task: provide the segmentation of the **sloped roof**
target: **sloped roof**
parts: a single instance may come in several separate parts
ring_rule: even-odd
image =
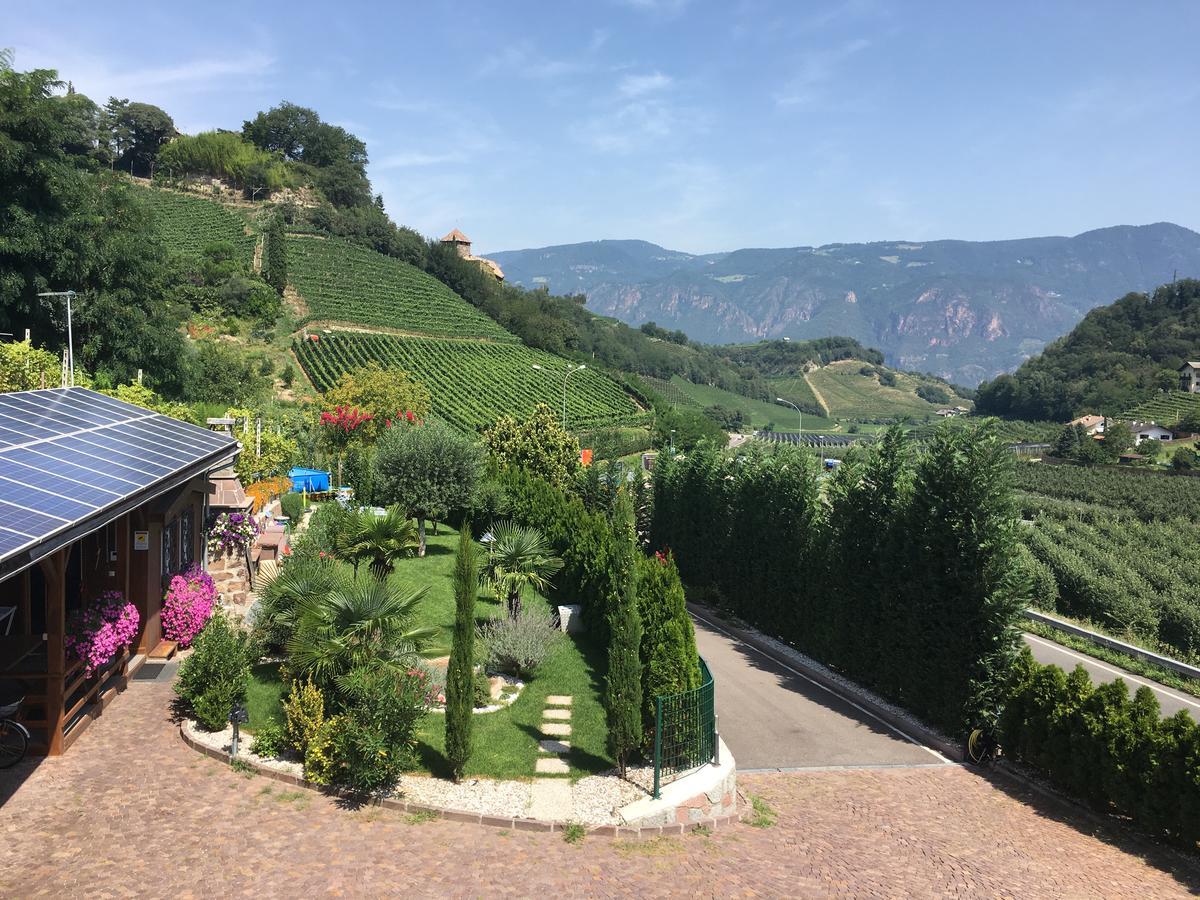
[[[1100,415],[1089,414],[1077,418],[1068,423],[1070,425],[1080,425],[1086,428],[1101,424],[1104,420],[1104,417]]]
[[[455,228],[449,233],[440,239],[441,242],[451,242],[453,243],[458,242],[470,244],[471,240],[463,233],[459,229]]]
[[[1181,371],[1188,368],[1200,370],[1200,361],[1189,361],[1180,366]]]
[[[191,478],[231,461],[238,453],[238,441],[226,434],[213,432],[83,388],[64,388],[0,394],[0,578],[13,574]]]

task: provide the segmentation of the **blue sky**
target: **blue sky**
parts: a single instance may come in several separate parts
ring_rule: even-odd
[[[688,252],[890,239],[991,239],[1080,232],[1091,228],[1167,220],[1200,230],[1200,53],[1200,3],[1000,3],[603,0],[545,2],[202,4],[45,3],[8,0],[0,44],[15,48],[17,68],[53,67],[100,103],[111,94],[161,105],[184,131],[232,127],[283,99],[310,106],[367,140],[373,181],[395,220],[436,236],[457,225],[475,239],[477,253],[604,238],[642,238]]]

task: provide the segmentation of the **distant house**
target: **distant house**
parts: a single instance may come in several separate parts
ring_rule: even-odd
[[[960,414],[956,408],[941,408],[935,411],[935,414],[941,417],[953,417]]]
[[[1191,393],[1200,393],[1200,362],[1194,361],[1187,361],[1179,368],[1180,384],[1180,390]]]
[[[1173,435],[1170,430],[1156,423],[1128,422],[1136,444],[1140,444],[1145,440],[1171,440]]]
[[[1103,433],[1105,428],[1105,416],[1087,414],[1075,419],[1068,423],[1071,426],[1082,427],[1087,434],[1091,436],[1095,436]]]
[[[440,243],[452,245],[460,257],[477,263],[495,277],[498,281],[503,281],[505,277],[499,264],[491,260],[471,255],[471,240],[456,227],[449,233],[440,239]]]

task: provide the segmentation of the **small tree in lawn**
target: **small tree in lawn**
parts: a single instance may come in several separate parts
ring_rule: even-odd
[[[398,504],[418,520],[418,556],[424,556],[426,549],[425,518],[442,519],[453,510],[466,508],[471,504],[482,469],[481,455],[478,446],[467,438],[439,423],[396,425],[385,430],[378,443],[374,462],[376,498],[389,505]]]
[[[496,523],[487,539],[488,558],[483,571],[484,580],[494,591],[498,599],[505,603],[509,615],[515,620],[520,615],[522,592],[527,588],[544,591],[551,587],[551,577],[563,568],[563,560],[556,556],[544,535],[537,529],[508,522]]]
[[[469,525],[464,523],[461,530],[454,572],[454,585],[456,612],[452,646],[445,688],[446,707],[445,714],[445,741],[446,753],[454,779],[459,780],[471,751],[473,718],[474,646],[475,623],[474,610],[478,582],[476,548]]]
[[[366,433],[366,428],[373,417],[356,408],[339,406],[331,410],[325,410],[320,413],[319,422],[321,441],[329,450],[336,454],[338,487],[342,485],[342,467],[344,455],[347,449],[362,442]]]
[[[430,411],[430,395],[425,387],[412,379],[408,372],[397,368],[384,368],[373,361],[366,365],[344,373],[335,385],[324,393],[322,410],[333,413],[340,409],[356,410],[368,418],[357,426],[357,442],[365,447],[372,446],[392,424],[411,423],[424,419]]]
[[[490,429],[484,430],[483,441],[492,456],[501,466],[528,471],[559,487],[564,487],[580,466],[580,449],[578,440],[562,427],[558,417],[546,404],[538,404],[532,416],[520,422],[509,416],[501,416]]]
[[[642,669],[640,659],[642,628],[637,599],[637,562],[631,505],[624,493],[618,500],[614,513],[612,526],[617,534],[617,548],[614,554],[610,576],[608,603],[609,644],[608,651],[608,669],[604,699],[608,729],[608,747],[623,778],[631,755],[642,743]]]

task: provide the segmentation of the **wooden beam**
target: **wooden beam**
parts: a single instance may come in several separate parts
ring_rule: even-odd
[[[65,642],[65,610],[66,570],[70,549],[68,545],[40,562],[45,576],[45,612],[47,643],[46,712],[48,743],[48,755],[59,756],[65,749],[63,740],[64,712]]]

